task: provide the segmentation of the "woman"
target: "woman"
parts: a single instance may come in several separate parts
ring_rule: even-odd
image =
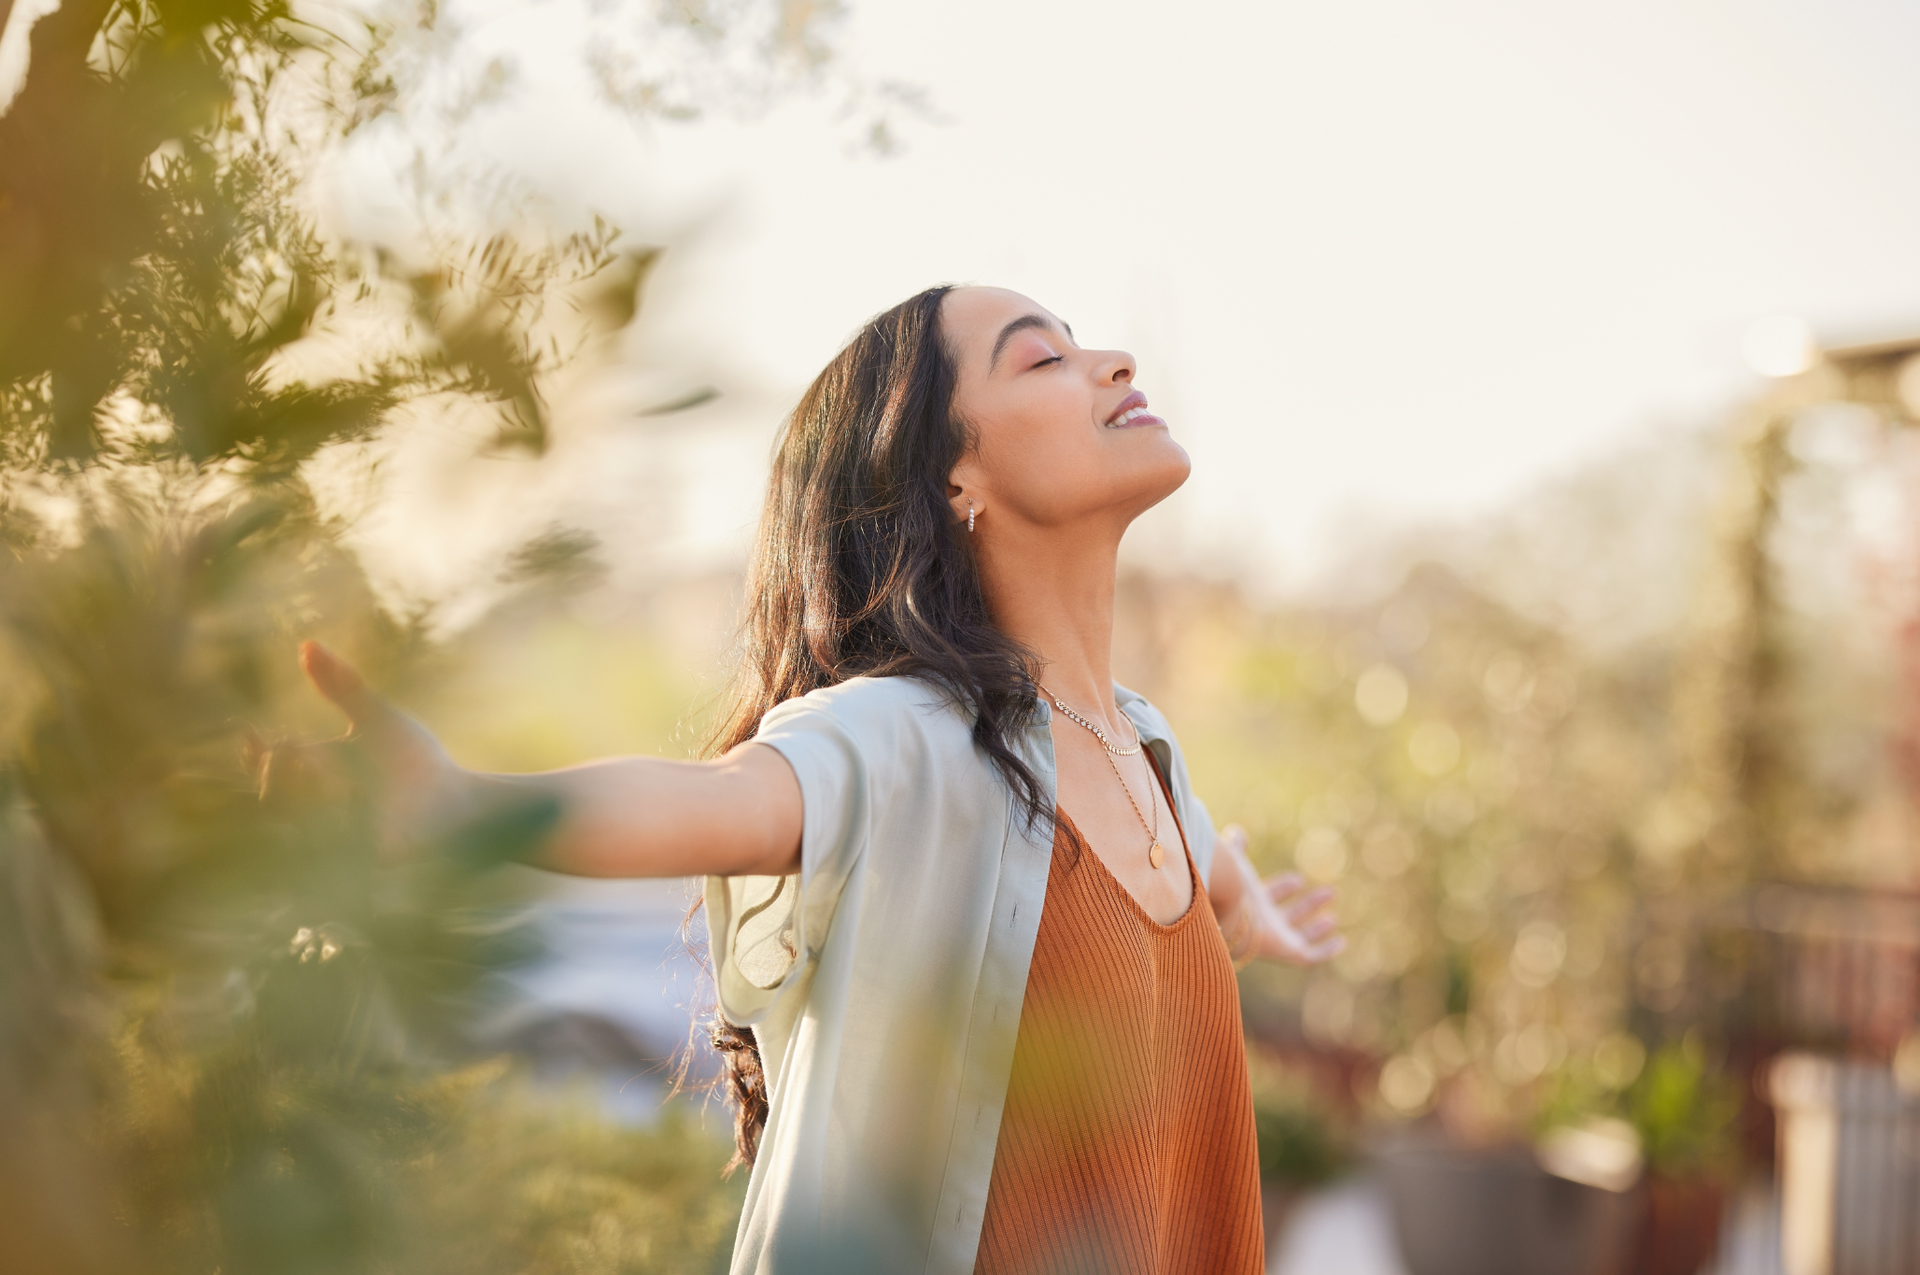
[[[1134,385],[1129,355],[1079,348],[1066,324],[1021,295],[993,288],[932,288],[872,320],[828,366],[794,411],[776,458],[749,584],[744,657],[720,756],[707,762],[614,758],[541,775],[489,776],[458,770],[425,730],[368,692],[350,668],[309,643],[304,665],[394,783],[393,817],[412,826],[526,787],[558,797],[564,814],[535,861],[557,871],[606,877],[702,875],[743,1159],[752,1164],[734,1271],[1257,1272],[1262,1268],[1257,1162],[1233,967],[1238,959],[1320,962],[1338,951],[1327,891],[1306,892],[1293,876],[1260,882],[1235,831],[1218,839],[1161,714],[1108,675],[1117,551],[1128,524],[1183,483],[1190,461]]]

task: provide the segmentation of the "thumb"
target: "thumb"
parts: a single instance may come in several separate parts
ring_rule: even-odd
[[[358,728],[367,724],[378,715],[380,707],[379,699],[367,688],[363,679],[354,668],[317,641],[307,639],[298,646],[301,667],[320,694],[343,711],[353,727]]]

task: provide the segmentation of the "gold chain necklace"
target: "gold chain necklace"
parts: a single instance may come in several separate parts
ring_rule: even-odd
[[[1136,727],[1132,728],[1136,740],[1130,748],[1115,747],[1104,729],[1076,712],[1042,685],[1041,690],[1047,694],[1057,708],[1070,719],[1095,735],[1110,756],[1134,756],[1141,752],[1143,746]]]
[[[1050,691],[1041,685],[1040,690],[1044,691],[1063,714],[1095,735],[1102,745],[1105,756],[1140,824],[1149,833],[1150,843],[1148,858],[1152,868],[1159,869],[1165,860],[1165,851],[1158,837],[1158,802],[1153,800],[1151,795],[1153,778],[1150,772],[1149,800],[1153,807],[1153,820],[1151,826],[1139,807],[1118,768],[1115,756],[1134,756],[1143,750],[1136,727],[1136,740],[1131,750],[1115,749],[1101,728],[1075,712]]]

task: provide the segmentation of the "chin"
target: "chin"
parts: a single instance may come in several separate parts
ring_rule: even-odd
[[[1185,450],[1168,438],[1151,464],[1141,466],[1134,476],[1135,481],[1130,484],[1136,494],[1133,504],[1137,513],[1156,505],[1170,496],[1184,484],[1191,472],[1191,462]]]
[[[1190,457],[1181,445],[1168,436],[1164,439],[1157,467],[1165,487],[1162,496],[1169,495],[1183,484],[1190,475],[1192,466]]]

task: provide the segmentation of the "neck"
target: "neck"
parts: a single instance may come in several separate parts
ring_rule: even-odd
[[[978,558],[986,599],[996,626],[1040,659],[1040,679],[1049,690],[1077,712],[1112,728],[1119,718],[1112,691],[1111,652],[1119,534],[1125,527],[1092,535],[1079,528],[1068,531],[1002,527],[979,545]]]

